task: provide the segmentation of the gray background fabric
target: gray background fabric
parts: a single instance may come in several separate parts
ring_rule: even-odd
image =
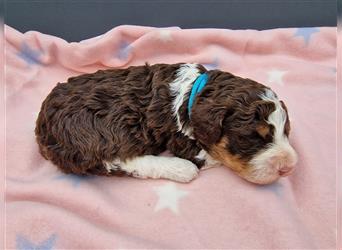
[[[229,0],[206,0],[139,0],[90,0],[44,0],[7,0],[5,7],[5,23],[23,32],[30,30],[35,30],[60,37],[70,41],[78,41],[99,35],[118,25],[126,24],[162,27],[177,26],[184,28],[217,28],[240,29],[267,29],[285,27],[336,26],[337,18],[337,0]]]

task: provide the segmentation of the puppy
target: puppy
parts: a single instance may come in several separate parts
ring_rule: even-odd
[[[66,83],[59,83],[44,100],[36,124],[35,134],[41,154],[60,168],[65,173],[105,175],[127,174],[138,178],[163,178],[181,182],[189,182],[197,176],[200,168],[223,164],[245,179],[256,184],[266,184],[275,181],[280,177],[290,175],[297,160],[297,154],[289,142],[290,125],[286,106],[271,89],[252,80],[239,77],[227,72],[216,70],[207,71],[202,65],[179,63],[135,66],[124,69],[100,70],[94,73],[69,78]],[[175,157],[157,156],[168,149]]]

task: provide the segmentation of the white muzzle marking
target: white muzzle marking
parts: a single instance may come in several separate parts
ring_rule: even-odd
[[[274,93],[270,90],[266,90],[265,94],[261,96],[262,100],[271,101],[275,104],[276,110],[269,115],[267,122],[275,127],[273,138],[274,138],[273,143],[269,147],[262,151],[258,154],[249,162],[252,168],[251,173],[251,178],[258,181],[260,183],[268,183],[273,181],[277,179],[281,176],[286,176],[290,174],[293,170],[294,166],[297,162],[298,158],[297,154],[294,149],[290,144],[288,139],[284,133],[286,119],[287,119],[285,110],[282,107],[279,100],[275,97]]]

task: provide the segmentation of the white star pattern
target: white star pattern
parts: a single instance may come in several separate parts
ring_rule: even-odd
[[[188,192],[186,191],[179,190],[175,184],[173,183],[169,183],[162,186],[154,188],[159,198],[154,210],[156,212],[163,209],[168,209],[175,213],[177,215],[179,211],[178,206],[179,199],[188,195]]]
[[[164,30],[160,30],[159,33],[159,39],[166,42],[168,41],[172,41],[171,30],[163,29]]]
[[[276,70],[272,70],[268,72],[267,71],[268,77],[268,83],[274,83],[282,86],[284,85],[283,81],[283,77],[287,72],[288,71]]]

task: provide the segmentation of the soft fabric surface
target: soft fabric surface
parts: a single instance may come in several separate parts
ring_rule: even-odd
[[[6,61],[7,165],[6,215],[7,219],[6,247],[21,249],[126,249],[133,248],[148,249],[152,248],[169,249],[181,248],[268,249],[335,249],[336,225],[336,112],[335,99],[336,61],[336,28],[297,28],[260,31],[248,30],[226,30],[210,29],[182,30],[178,28],[159,28],[131,26],[116,27],[103,35],[77,43],[69,43],[59,38],[35,32],[21,33],[7,26],[5,30]],[[292,122],[292,132],[290,139],[299,154],[299,162],[294,174],[271,185],[259,186],[248,183],[224,167],[205,170],[191,184],[181,184],[163,180],[143,180],[126,177],[80,177],[62,174],[58,169],[39,155],[34,135],[35,122],[41,103],[58,81],[65,81],[68,77],[105,68],[139,65],[146,62],[155,63],[195,62],[204,64],[208,69],[217,68],[256,80],[272,87],[287,104]]]

